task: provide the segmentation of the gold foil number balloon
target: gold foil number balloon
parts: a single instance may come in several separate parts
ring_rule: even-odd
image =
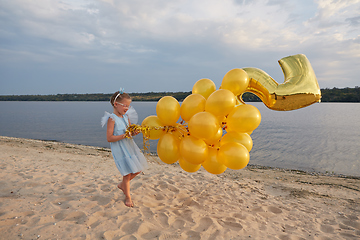
[[[308,106],[321,100],[321,92],[313,69],[308,59],[302,53],[297,55],[290,56],[279,60],[280,67],[282,68],[285,78],[284,83],[279,84],[264,71],[256,68],[242,68],[248,75],[250,79],[246,92],[251,92],[258,96],[269,109],[283,111],[293,110]],[[240,95],[239,100],[243,102]]]

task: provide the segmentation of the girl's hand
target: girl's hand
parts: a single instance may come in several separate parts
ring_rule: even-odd
[[[139,134],[140,132],[137,130],[136,130],[132,132],[132,135],[135,136]]]

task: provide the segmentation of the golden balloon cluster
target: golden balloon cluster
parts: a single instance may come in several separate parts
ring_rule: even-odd
[[[320,101],[321,95],[320,89],[312,67],[305,55],[299,54],[280,59],[279,63],[285,76],[285,83],[279,84],[262,70],[255,68],[233,69],[226,73],[218,90],[211,79],[200,79],[194,84],[191,95],[187,96],[181,104],[174,98],[170,96],[166,96],[160,99],[156,106],[156,115],[149,116],[143,120],[141,126],[133,126],[128,132],[141,131],[146,139],[159,139],[157,146],[157,152],[160,159],[167,164],[178,162],[182,169],[188,172],[196,172],[202,165],[207,172],[214,174],[221,174],[228,168],[236,170],[244,168],[248,164],[253,143],[250,135],[259,125],[261,121],[261,114],[256,107],[244,103],[241,97],[243,93],[250,92],[258,96],[269,109],[281,111],[286,111],[298,109]],[[178,123],[181,116],[182,121]]]
[[[187,96],[181,104],[174,98],[170,96],[166,96],[160,99],[156,106],[156,115],[149,116],[142,121],[142,133],[150,139],[159,139],[157,146],[157,152],[160,159],[167,164],[171,164],[178,161],[182,169],[188,172],[196,172],[202,166],[209,172],[213,174],[219,174],[224,172],[228,168],[237,170],[245,167],[249,161],[249,153],[253,145],[252,140],[249,134],[259,126],[261,119],[260,112],[254,106],[241,103],[237,100],[236,96],[242,94],[246,89],[249,83],[249,78],[246,72],[241,69],[233,69],[224,76],[220,89],[216,90],[216,87],[213,81],[209,79],[201,79],[194,84],[191,95]],[[181,116],[182,121],[177,123]]]

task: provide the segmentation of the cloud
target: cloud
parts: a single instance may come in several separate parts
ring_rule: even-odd
[[[60,1],[44,0],[14,0],[0,2],[0,50],[1,94],[47,93],[70,92],[108,92],[119,83],[119,79],[131,79],[120,83],[135,92],[158,91],[189,91],[196,80],[205,77],[212,78],[219,87],[223,75],[234,67],[259,67],[281,82],[283,77],[277,62],[280,58],[299,53],[307,55],[316,73],[321,87],[342,87],[359,85],[355,82],[359,72],[359,25],[360,1],[309,1],[262,0],[250,1],[243,0],[205,1],[178,0],[174,1],[156,0],[152,1],[98,0],[64,0]],[[33,88],[23,80],[29,76],[36,81],[38,88]],[[17,81],[25,84],[24,90],[16,88]],[[47,85],[48,76],[52,76],[53,84]]]

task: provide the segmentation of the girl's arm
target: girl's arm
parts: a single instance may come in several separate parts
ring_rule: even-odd
[[[125,134],[120,135],[116,135],[116,136],[112,133],[114,133],[114,129],[115,121],[113,119],[109,118],[108,120],[107,127],[107,141],[110,142],[115,142],[121,140],[125,138]]]

